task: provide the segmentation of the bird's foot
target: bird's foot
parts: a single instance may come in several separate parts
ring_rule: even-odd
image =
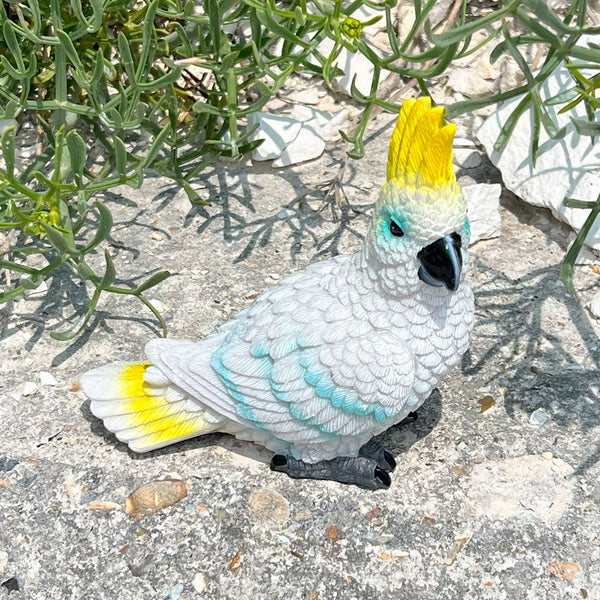
[[[380,445],[375,439],[372,439],[360,448],[359,452],[359,456],[369,458],[377,462],[379,467],[388,473],[393,472],[396,467],[396,462],[393,456]]]
[[[403,424],[408,424],[417,421],[419,416],[417,411],[415,411],[410,413],[400,422]]]
[[[271,470],[286,473],[289,477],[336,481],[340,483],[355,485],[362,488],[372,490],[387,489],[391,484],[391,478],[387,470],[381,467],[377,460],[364,456],[351,457],[343,456],[314,463],[307,463],[285,455],[277,454],[271,460]]]

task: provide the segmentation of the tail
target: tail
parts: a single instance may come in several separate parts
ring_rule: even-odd
[[[208,412],[181,390],[172,384],[158,369],[149,363],[135,364],[115,363],[86,372],[80,379],[81,388],[91,401],[90,407],[92,414],[103,420],[105,427],[136,452],[146,452],[200,435],[219,430],[223,424],[222,419]]]

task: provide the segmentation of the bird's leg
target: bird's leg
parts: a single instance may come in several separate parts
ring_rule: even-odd
[[[380,445],[375,439],[372,439],[360,448],[359,452],[359,456],[369,458],[377,462],[380,468],[389,473],[393,471],[396,467],[396,462],[393,456]]]
[[[403,424],[407,424],[412,423],[417,421],[419,416],[417,411],[414,411],[410,413],[400,422]]]
[[[387,471],[380,467],[376,460],[363,456],[351,457],[343,456],[314,463],[307,463],[289,456],[278,454],[273,457],[271,464],[271,470],[285,473],[290,477],[336,481],[340,483],[357,485],[362,488],[371,490],[386,489],[391,485],[391,478]]]

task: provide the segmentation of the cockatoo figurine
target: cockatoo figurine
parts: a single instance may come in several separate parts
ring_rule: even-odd
[[[198,342],[152,339],[145,347],[147,361],[140,364],[111,364],[83,374],[80,387],[91,401],[91,412],[135,452],[146,452],[210,432],[224,432],[260,444],[274,452],[270,468],[296,478],[328,479],[372,489],[389,488],[395,459],[372,439],[416,410],[466,350],[474,314],[473,294],[465,277],[469,231],[465,199],[452,171],[452,147],[455,125],[445,124],[443,107],[431,107],[430,98],[408,99],[403,105],[390,142],[386,179],[363,244],[358,253],[317,263],[285,278],[212,335]]]

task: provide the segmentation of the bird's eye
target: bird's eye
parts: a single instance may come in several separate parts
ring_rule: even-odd
[[[400,226],[394,221],[390,219],[390,233],[395,236],[397,237],[401,237],[405,234],[404,233]]]

